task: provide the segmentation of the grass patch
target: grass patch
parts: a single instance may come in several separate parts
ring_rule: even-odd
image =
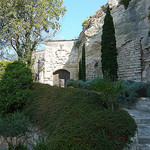
[[[134,120],[130,116],[127,112],[121,109],[117,108],[113,111],[107,108],[107,106],[103,100],[101,99],[100,95],[87,90],[81,89],[64,88],[54,87],[47,85],[40,84],[36,84],[35,88],[32,92],[30,99],[26,105],[26,113],[34,124],[45,131],[49,135],[49,139],[48,150],[84,150],[109,150],[107,149],[116,150],[120,150],[127,146],[127,143],[130,143],[130,137],[134,136],[136,129],[136,124]]]

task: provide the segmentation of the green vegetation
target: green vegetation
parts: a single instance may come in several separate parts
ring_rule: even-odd
[[[111,15],[109,7],[107,9],[106,15],[104,19],[103,31],[102,35],[101,50],[101,56],[102,70],[104,78],[108,78],[107,77],[114,81],[115,79],[116,81],[118,77],[117,74],[118,67],[117,60],[117,51],[116,46],[115,31],[113,21],[113,19]]]
[[[100,92],[103,100],[104,100],[107,105],[108,108],[111,108],[112,106],[112,110],[114,109],[114,105],[116,105],[119,100],[117,96],[117,94],[122,92],[123,88],[122,90],[122,83],[121,81],[115,82],[111,82],[111,81],[107,79],[102,79],[98,78],[92,82],[90,86],[90,90],[91,89],[95,91]]]
[[[25,102],[28,98],[30,94],[31,88],[33,84],[32,74],[30,69],[23,63],[18,61],[14,61],[13,63],[8,64],[5,70],[5,72],[0,83],[0,114],[4,115],[3,116],[9,113],[12,113],[16,111],[21,110],[24,106]]]
[[[9,144],[9,149],[7,150],[27,150],[27,148],[23,145],[20,143],[23,142],[20,138],[20,137],[24,136],[30,131],[29,128],[29,118],[27,117],[22,113],[16,112],[17,113],[7,115],[3,118],[4,117],[0,117],[0,135],[4,137],[5,141],[9,137],[11,139],[11,143],[9,140],[8,146]],[[14,144],[12,144],[12,138],[16,137],[14,138],[16,138],[16,143]]]
[[[132,104],[136,102],[138,98],[143,97],[150,97],[150,83],[137,82],[129,80],[125,81],[122,82],[123,91],[119,94],[118,95],[119,100],[120,98],[120,103],[122,103],[124,105],[128,105]]]
[[[60,26],[59,21],[60,17],[64,15],[66,8],[62,7],[63,3],[63,0],[1,0],[0,3],[0,17],[1,15],[0,22],[1,20],[0,27],[0,42],[4,43],[7,42],[7,45],[11,46],[16,52],[18,56],[19,59],[28,65],[31,66],[32,62],[32,54],[36,49],[38,44],[48,39],[58,30]]]
[[[106,102],[102,99],[100,95],[94,92],[88,90],[80,89],[66,88],[52,87],[48,85],[36,84],[35,89],[33,90],[29,100],[26,105],[26,115],[28,115],[33,124],[46,131],[49,136],[49,142],[47,150],[51,150],[82,149],[87,149],[91,150],[96,149],[103,149],[120,150],[127,146],[127,143],[130,143],[130,137],[134,136],[136,129],[136,124],[135,122],[126,111],[120,109],[115,107],[113,111],[107,108]]]
[[[11,62],[3,60],[1,60],[0,63],[0,78],[1,80],[3,73],[4,75],[5,69],[10,62],[11,64]]]
[[[127,9],[130,1],[132,0],[121,0],[120,3],[124,5],[125,9]]]
[[[85,81],[86,79],[86,64],[85,51],[85,43],[82,48],[82,58],[79,63],[79,73],[78,74],[79,80],[81,80]]]

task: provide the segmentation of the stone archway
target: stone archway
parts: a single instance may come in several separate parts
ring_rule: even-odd
[[[70,79],[70,72],[66,70],[62,69],[58,70],[53,73],[53,85],[55,85],[61,87],[65,87],[65,85],[68,79]]]

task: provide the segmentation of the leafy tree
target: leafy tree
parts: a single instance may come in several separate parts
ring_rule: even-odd
[[[63,4],[63,0],[1,0],[0,3],[0,37],[2,42],[7,41],[11,46],[16,52],[18,56],[19,60],[20,60],[26,63],[30,66],[31,64],[31,60],[33,51],[34,51],[39,43],[42,42],[48,38],[56,32],[59,28],[60,26],[59,22],[60,16],[63,16],[66,10],[62,5]],[[48,33],[49,37],[45,37]]]
[[[109,77],[112,80],[116,80],[118,78],[117,73],[118,66],[117,61],[117,51],[116,46],[115,31],[113,21],[112,15],[111,17],[109,6],[108,7],[105,18],[104,19],[103,31],[102,35],[101,50],[101,54],[102,70],[104,77],[105,78]]]
[[[85,43],[82,48],[82,80],[85,81],[86,79],[86,67],[85,54]]]
[[[10,62],[8,61],[7,61],[4,60],[0,61],[0,78],[1,80],[3,73],[4,75],[5,69]]]

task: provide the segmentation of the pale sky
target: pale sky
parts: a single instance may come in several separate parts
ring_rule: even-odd
[[[67,11],[65,15],[61,21],[61,26],[62,24],[60,31],[57,33],[55,38],[53,39],[73,39],[78,37],[80,32],[82,31],[82,22],[88,18],[86,17],[88,17],[94,14],[100,7],[108,2],[108,0],[64,0],[64,6],[66,6]]]

